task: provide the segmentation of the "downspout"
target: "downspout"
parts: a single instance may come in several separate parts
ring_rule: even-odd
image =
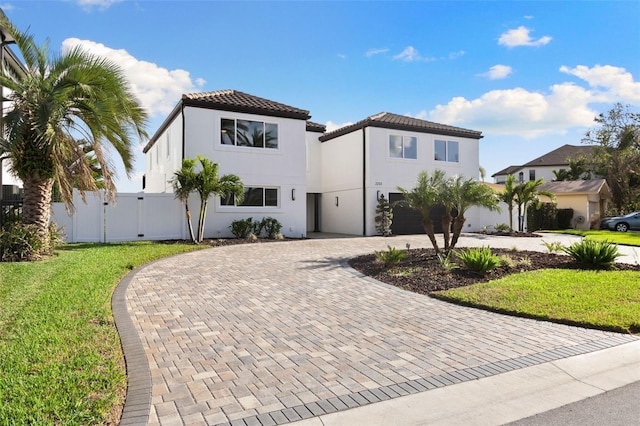
[[[180,168],[182,163],[182,162],[185,158],[186,142],[185,137],[186,129],[185,131],[186,126],[185,121],[184,106],[184,102],[181,102],[181,107],[182,127],[182,138],[181,136],[182,142],[182,154],[180,164]]]
[[[362,199],[363,207],[363,236],[366,236],[366,229],[367,231],[366,221],[367,217],[366,212],[367,203],[366,205],[366,126],[362,128],[362,159],[363,165],[362,188],[362,193],[363,201]]]

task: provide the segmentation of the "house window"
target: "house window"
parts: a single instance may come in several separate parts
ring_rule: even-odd
[[[518,177],[519,182],[524,182],[524,174],[521,170],[521,172],[519,172]]]
[[[434,160],[437,161],[455,162],[459,162],[459,146],[458,142],[454,141],[435,140],[434,149]]]
[[[529,170],[529,180],[531,181],[535,181],[536,179],[536,175],[535,170]]]
[[[278,129],[277,124],[258,121],[221,118],[221,143],[225,145],[230,145],[260,148],[278,149]]]
[[[394,158],[417,159],[417,138],[415,137],[394,135],[389,135],[389,157]]]
[[[235,196],[231,194],[225,198],[221,199],[221,205],[224,206],[256,207],[278,207],[278,188],[250,187],[244,187],[244,198],[241,204],[236,204]]]

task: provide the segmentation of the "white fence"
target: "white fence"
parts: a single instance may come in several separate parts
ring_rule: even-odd
[[[105,201],[102,194],[87,193],[85,204],[76,191],[74,197],[75,210],[69,215],[63,203],[54,203],[52,208],[53,212],[52,220],[65,229],[66,242],[116,242],[125,241],[185,239],[186,235],[185,213],[183,205],[170,194],[118,193],[114,203]]]

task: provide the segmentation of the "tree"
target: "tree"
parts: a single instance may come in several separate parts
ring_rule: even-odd
[[[516,197],[515,175],[508,175],[505,182],[505,188],[503,192],[499,196],[500,201],[504,202],[507,206],[509,215],[509,231],[513,233],[513,210]]]
[[[542,195],[546,196],[553,200],[555,198],[554,194],[548,191],[539,189],[540,186],[544,184],[544,180],[540,178],[533,181],[529,181],[520,183],[514,188],[515,194],[515,200],[517,207],[519,222],[519,232],[523,232],[524,228],[524,212],[526,212],[529,205],[533,205],[539,208],[540,204],[539,196]]]
[[[568,160],[568,169],[553,170],[554,177],[553,181],[565,181],[586,180],[590,180],[592,177],[592,173],[588,167],[588,160],[583,156],[571,159]]]
[[[606,114],[601,113],[594,120],[599,126],[587,131],[582,141],[584,143],[598,145],[592,159],[592,167],[595,173],[605,178],[612,192],[612,201],[617,212],[621,214],[634,209],[638,208],[638,199],[640,195],[640,114],[631,112],[629,107],[618,103]]]
[[[417,210],[422,214],[422,225],[437,254],[439,254],[440,250],[436,240],[432,221],[430,217],[431,209],[439,203],[440,188],[444,179],[444,172],[441,170],[435,170],[431,176],[425,171],[421,172],[418,176],[417,186],[410,191],[401,187],[396,188],[403,194],[403,200],[398,201],[396,204]]]
[[[219,168],[218,164],[213,162],[209,159],[198,155],[197,160],[200,166],[200,170],[195,174],[195,191],[198,192],[200,199],[200,207],[198,225],[198,232],[197,241],[202,242],[204,238],[204,230],[207,211],[208,201],[212,195],[216,195],[220,197],[226,197],[232,194],[237,202],[241,201],[244,194],[244,188],[241,179],[237,176],[232,174],[224,175],[219,177],[218,172]]]
[[[174,175],[170,181],[176,198],[180,200],[184,204],[187,223],[191,239],[195,244],[199,243],[194,234],[190,209],[188,205],[188,200],[191,193],[195,191],[196,185],[196,174],[195,170],[196,160],[187,158],[183,159],[181,170],[175,171]]]
[[[38,46],[31,35],[18,31],[6,18],[0,18],[3,29],[14,38],[25,63],[26,73],[20,74],[0,75],[0,85],[9,89],[7,100],[12,104],[4,120],[5,132],[0,144],[0,157],[10,160],[10,172],[21,180],[24,188],[23,211],[23,223],[34,225],[39,238],[44,242],[43,248],[48,249],[48,230],[51,212],[50,207],[54,182],[59,186],[61,198],[70,209],[73,205],[72,192],[75,185],[81,192],[98,190],[92,171],[90,158],[81,147],[83,142],[90,144],[100,169],[107,196],[111,199],[115,198],[115,187],[109,151],[117,153],[128,175],[133,171],[133,136],[146,137],[145,127],[147,115],[131,90],[121,69],[114,62],[86,53],[80,46],[55,56],[49,52],[48,43]]]
[[[381,235],[386,237],[392,235],[391,229],[393,214],[391,206],[384,196],[384,194],[380,194],[380,195],[376,209],[376,214],[375,219],[376,225],[376,229]]]

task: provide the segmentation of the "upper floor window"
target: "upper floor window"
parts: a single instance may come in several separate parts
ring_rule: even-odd
[[[459,146],[458,142],[454,141],[435,140],[434,149],[434,158],[436,161],[459,162]]]
[[[278,188],[250,187],[244,187],[244,197],[242,203],[236,205],[236,198],[231,194],[225,198],[221,199],[221,206],[236,206],[263,207],[278,207]]]
[[[258,121],[235,119],[221,118],[221,143],[227,145],[244,146],[248,147],[278,149],[278,129],[277,124]]]
[[[535,169],[530,169],[529,172],[529,179],[530,181],[534,181],[536,180],[536,176]]]
[[[394,158],[417,159],[417,138],[409,136],[389,135],[389,157]]]

